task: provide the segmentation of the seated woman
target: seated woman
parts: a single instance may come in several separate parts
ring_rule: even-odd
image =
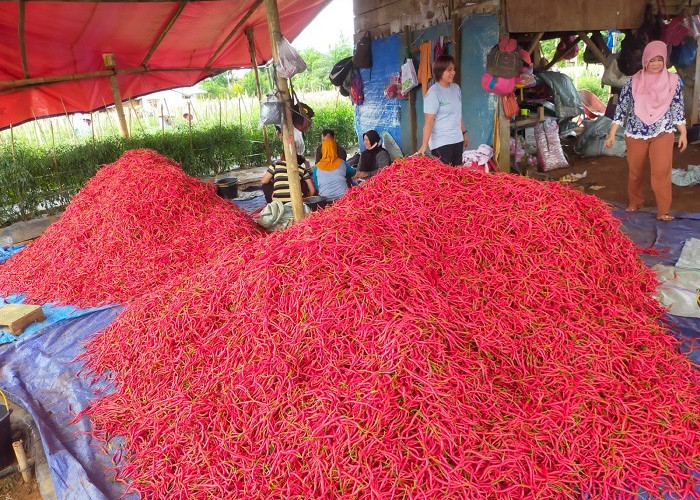
[[[284,203],[291,201],[291,197],[286,164],[283,156],[281,160],[270,166],[262,177],[261,183],[267,204],[274,200],[278,200]],[[303,197],[315,195],[316,192],[311,177],[306,159],[302,155],[297,155],[297,161],[299,169],[299,175],[302,193]]]
[[[318,190],[319,195],[323,196],[332,201],[341,197],[347,192],[348,188],[346,177],[355,175],[356,171],[343,160],[338,157],[337,148],[337,143],[332,139],[325,139],[322,144],[322,157],[312,169],[312,174],[314,183]]]
[[[365,179],[373,176],[382,168],[391,164],[391,158],[388,152],[381,146],[379,134],[375,130],[371,130],[363,134],[363,141],[366,149],[361,153],[358,165],[358,172],[356,176],[357,179]]]

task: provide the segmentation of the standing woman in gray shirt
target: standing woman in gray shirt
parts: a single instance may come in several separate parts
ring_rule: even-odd
[[[425,117],[422,144],[417,153],[423,155],[429,147],[433,155],[437,157],[444,163],[455,166],[462,165],[462,155],[464,148],[469,145],[469,139],[462,115],[461,89],[454,81],[456,70],[455,58],[448,55],[442,55],[435,59],[432,67],[433,77],[436,83],[431,86],[424,98],[423,106]]]

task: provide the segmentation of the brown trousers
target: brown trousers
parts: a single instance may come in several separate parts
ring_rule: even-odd
[[[674,141],[674,134],[669,132],[661,134],[650,139],[638,139],[626,137],[627,157],[629,169],[628,188],[628,195],[629,205],[633,207],[642,207],[644,200],[644,176],[648,160],[650,164],[651,184],[656,200],[658,215],[661,216],[669,213],[672,197],[671,173]]]

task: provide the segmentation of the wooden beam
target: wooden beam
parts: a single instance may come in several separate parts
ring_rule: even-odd
[[[175,22],[182,12],[187,4],[187,0],[182,0],[180,4],[174,13],[165,27],[161,32],[159,36],[147,54],[144,58],[141,64],[142,66],[146,67],[151,58],[154,53],[174,24]]]
[[[20,0],[19,7],[18,32],[20,53],[22,67],[23,71],[23,75],[25,79],[29,79],[29,74],[28,69],[26,52],[25,35],[25,26],[26,4],[24,0]]]
[[[294,221],[301,221],[305,216],[301,190],[299,171],[297,163],[297,151],[293,133],[292,108],[292,102],[287,79],[277,76],[277,85],[283,105],[284,114],[282,123],[283,145],[285,153],[285,161],[289,183],[290,196]],[[273,60],[275,64],[279,61],[278,45],[282,38],[279,20],[279,13],[276,0],[265,0],[268,27],[270,38]],[[251,9],[250,14],[255,9]]]
[[[410,129],[411,151],[412,153],[418,150],[417,141],[417,118],[415,89],[409,91],[409,107]],[[404,43],[407,50],[411,47],[411,31],[410,26],[404,26]]]
[[[500,4],[499,0],[484,0],[476,2],[467,2],[467,4],[461,7],[454,9],[453,14],[463,18],[477,14],[498,13],[500,8]]]
[[[587,35],[585,32],[578,32],[578,36],[591,50],[598,60],[604,65],[606,61],[606,56]]]
[[[693,100],[691,109],[690,124],[693,125],[697,124],[699,122],[698,109],[698,101],[700,98],[700,55],[697,55],[695,63],[695,76],[693,92]],[[696,42],[700,50],[700,39],[697,39]]]
[[[240,20],[223,41],[206,64],[205,67],[210,67],[213,62],[218,56],[220,53],[226,46],[230,40],[248,20],[259,6],[263,3],[263,0],[256,0],[252,6],[244,16]],[[277,13],[277,23],[279,23],[279,16]],[[275,3],[275,8],[274,10],[278,12]],[[277,50],[274,46],[273,53]],[[269,16],[268,18],[268,24],[269,22]]]
[[[244,31],[248,40],[249,51],[250,57],[254,72],[256,84],[256,92],[259,100],[262,100],[262,94],[256,55],[255,48],[253,28],[248,28]],[[271,155],[269,141],[267,131],[267,127],[262,126],[263,139],[267,164],[271,164]]]
[[[560,52],[556,51],[552,61],[547,64],[543,69],[543,71],[547,71],[558,62],[563,59],[563,58],[569,51],[569,50],[581,40],[580,36],[578,36],[568,44],[566,44],[565,48]]]
[[[532,55],[535,49],[538,45],[540,41],[544,34],[544,32],[539,32],[532,41],[527,51],[529,53],[528,54]]]
[[[654,2],[650,2],[638,0],[579,0],[575,1],[557,0],[506,0],[504,14],[507,19],[507,31],[514,33],[559,32],[570,32],[598,30],[606,30],[612,27],[619,29],[636,29],[641,25],[644,17],[645,4]]]
[[[457,63],[455,76],[454,81],[457,85],[461,85],[461,46],[462,42],[461,33],[461,25],[462,17],[452,14],[452,34],[454,50],[454,56]]]

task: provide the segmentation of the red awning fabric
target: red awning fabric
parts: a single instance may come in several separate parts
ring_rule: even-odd
[[[103,63],[103,54],[114,53],[118,85],[123,100],[159,90],[191,85],[222,70],[251,67],[246,29],[253,29],[258,63],[270,60],[271,54],[265,4],[264,0],[143,1],[0,1],[0,130],[35,118],[75,112],[89,112],[114,103],[109,77],[113,73]],[[292,41],[330,0],[277,0],[282,35]]]

